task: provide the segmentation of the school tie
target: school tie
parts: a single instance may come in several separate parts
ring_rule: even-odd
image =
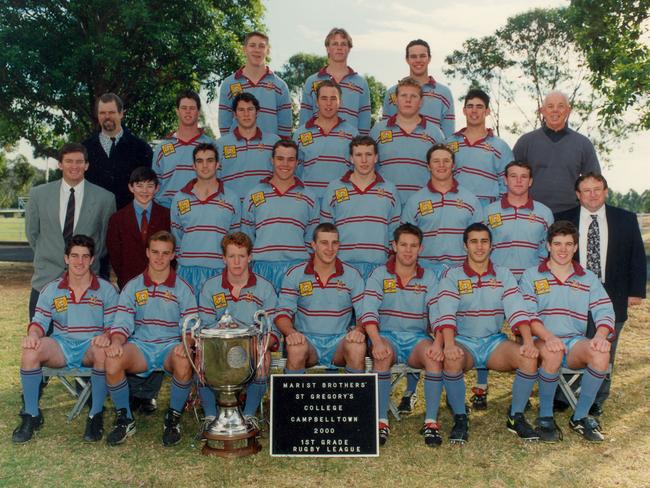
[[[75,192],[74,188],[70,188],[70,193],[67,205],[63,229],[63,234],[64,242],[67,242],[72,237],[73,233],[74,224],[75,206]]]
[[[140,224],[140,228],[141,238],[143,243],[146,243],[147,238],[148,226],[148,220],[146,215],[146,211],[144,211],[143,210]]]
[[[112,142],[109,151],[109,155],[108,153],[109,158],[112,156],[116,146],[116,138],[114,137],[110,137],[110,138]]]
[[[601,278],[600,240],[599,223],[598,225],[597,215],[591,215],[592,220],[589,226],[587,236],[587,269],[591,270],[599,278]]]

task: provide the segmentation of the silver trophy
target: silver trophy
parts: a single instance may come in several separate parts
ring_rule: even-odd
[[[234,320],[227,310],[217,324],[202,328],[200,318],[195,315],[187,317],[183,323],[183,342],[187,355],[194,370],[202,383],[210,387],[215,393],[219,407],[219,415],[203,434],[207,441],[201,453],[226,457],[239,457],[257,453],[261,448],[257,439],[259,432],[255,427],[247,424],[241,413],[239,397],[241,392],[254,377],[262,363],[270,341],[271,324],[267,313],[259,309],[252,317],[254,324],[242,324]],[[192,323],[189,334],[195,341],[196,354],[192,354],[188,343],[188,326]]]

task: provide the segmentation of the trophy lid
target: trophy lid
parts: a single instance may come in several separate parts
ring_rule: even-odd
[[[200,331],[200,336],[206,338],[214,337],[225,338],[231,338],[257,335],[258,331],[256,325],[248,325],[234,319],[227,309],[221,319],[215,324],[209,328],[205,328]]]

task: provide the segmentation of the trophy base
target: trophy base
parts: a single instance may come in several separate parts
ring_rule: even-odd
[[[207,440],[202,449],[201,453],[204,455],[211,455],[226,458],[236,458],[251,455],[258,453],[261,449],[258,439],[259,431],[253,429],[252,431],[237,435],[215,435],[208,432],[203,432]]]

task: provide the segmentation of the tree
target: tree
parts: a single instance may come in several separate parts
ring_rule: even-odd
[[[633,116],[635,129],[650,129],[650,49],[642,37],[647,34],[647,21],[650,16],[650,0],[601,0],[597,2],[590,0],[572,0],[567,16],[571,24],[577,44],[584,54],[591,73],[590,80],[593,88],[604,96],[606,101],[599,111],[605,126],[613,125],[622,115]]]
[[[464,42],[462,50],[456,50],[445,58],[448,67],[444,69],[445,75],[469,81],[471,87],[481,87],[492,96],[491,106],[497,134],[504,130],[517,134],[539,127],[541,120],[539,113],[545,94],[554,90],[562,90],[567,94],[573,108],[571,126],[586,133],[592,140],[605,161],[614,141],[619,141],[627,125],[621,120],[605,128],[594,114],[601,99],[589,88],[588,78],[590,73],[583,57],[577,49],[565,8],[552,9],[535,9],[509,18],[504,26],[496,30],[494,34],[481,38],[471,38]],[[518,114],[508,125],[503,123],[503,112],[506,107],[515,109]]]
[[[19,196],[26,196],[40,170],[31,165],[24,156],[19,155],[9,161],[4,153],[0,153],[0,208],[17,208]]]
[[[302,90],[306,79],[327,65],[328,60],[326,56],[317,55],[305,53],[297,53],[289,58],[289,59],[277,73],[287,84],[291,95],[294,117],[294,124],[297,124],[299,111],[300,99],[302,95]],[[363,75],[369,86],[371,102],[371,111],[373,122],[381,117],[381,109],[386,91],[386,87],[372,75]]]
[[[205,88],[210,100],[214,96],[218,82],[240,66],[243,60],[240,47],[244,34],[253,29],[261,29],[262,0],[197,0],[190,2],[171,0],[163,3],[153,0],[136,0],[128,2],[115,2],[107,0],[71,0],[60,2],[0,0],[0,110],[0,144],[12,143],[23,136],[31,143],[37,156],[54,156],[61,143],[67,140],[83,140],[93,129],[94,99],[104,92],[115,92],[124,99],[126,108],[125,123],[143,138],[151,139],[170,130],[175,124],[173,105],[176,93],[183,88]]]

